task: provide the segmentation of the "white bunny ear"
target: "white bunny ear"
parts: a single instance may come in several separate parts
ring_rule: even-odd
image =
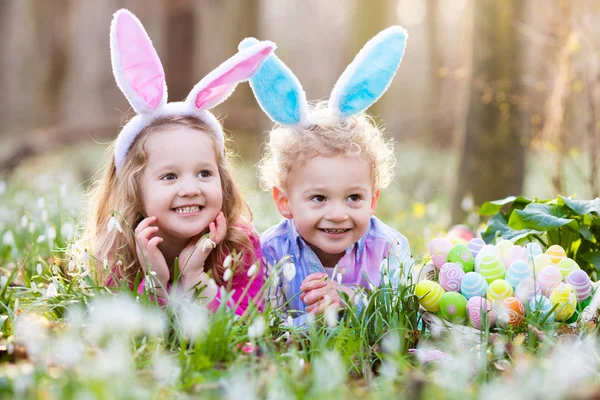
[[[388,88],[402,60],[408,35],[405,29],[400,26],[393,26],[380,32],[366,43],[340,77],[332,90],[329,101],[329,107],[338,112],[343,117],[357,114],[367,109],[381,97]]]
[[[167,102],[167,91],[164,70],[156,51],[142,24],[136,16],[126,9],[121,9],[114,14],[110,30],[110,44],[113,73],[117,84],[137,114],[149,114]]]
[[[207,110],[213,108],[227,99],[233,92],[238,83],[248,80],[260,67],[266,58],[272,53],[276,46],[273,42],[267,41],[263,41],[239,52],[224,62],[210,73],[198,83],[194,87],[188,96],[186,100],[192,107],[201,110]]]

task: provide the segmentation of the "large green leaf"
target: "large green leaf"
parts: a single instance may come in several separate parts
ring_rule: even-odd
[[[509,226],[505,217],[500,212],[491,218],[488,222],[487,230],[482,235],[483,240],[487,243],[492,243],[498,235],[502,237],[502,238],[516,242],[531,235],[540,235],[542,232],[532,229],[515,230]]]
[[[515,210],[510,216],[508,223],[510,227],[516,230],[529,229],[533,229],[542,231],[546,231],[558,228],[569,224],[577,229],[577,221],[569,218],[563,218],[565,211],[564,207],[546,204],[532,203],[527,206],[522,210]]]
[[[595,266],[598,271],[600,271],[600,251],[595,251],[597,252],[589,252],[584,254],[580,254],[579,257],[591,264]]]
[[[558,196],[561,201],[570,209],[579,215],[584,215],[589,214],[593,212],[600,216],[600,197],[593,200],[576,200],[566,197],[562,196]]]
[[[504,206],[509,204],[514,203],[513,206],[525,205],[531,203],[532,200],[522,196],[514,197],[516,196],[509,196],[504,199],[492,201],[487,202],[483,203],[479,210],[479,214],[482,216],[491,216],[495,214],[501,210]],[[517,208],[522,208],[521,206]]]

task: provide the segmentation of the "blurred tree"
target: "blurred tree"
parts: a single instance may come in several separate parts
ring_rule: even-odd
[[[438,12],[439,0],[427,0],[427,11],[425,19],[427,48],[429,63],[429,72],[427,82],[428,87],[427,94],[427,98],[429,102],[429,110],[435,110],[438,112],[432,112],[426,121],[425,132],[428,143],[434,143],[439,140],[442,122],[441,121],[444,116],[441,109],[442,103],[442,86],[443,82],[439,75],[439,70],[442,66],[442,54],[439,45],[440,41],[439,36],[440,20]]]
[[[521,70],[521,42],[518,31],[513,25],[517,21],[521,20],[523,5],[520,0],[478,0],[474,2],[473,49],[471,72],[472,78],[466,124],[459,151],[459,167],[452,200],[452,221],[455,223],[464,220],[465,212],[461,206],[466,196],[472,196],[474,203],[478,205],[486,201],[521,194],[523,185],[525,152],[522,143],[522,115],[518,102],[513,100],[521,97],[522,87],[520,82]]]

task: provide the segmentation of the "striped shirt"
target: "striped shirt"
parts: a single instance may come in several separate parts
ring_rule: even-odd
[[[311,274],[319,272],[327,272],[331,277],[332,269],[324,267],[315,253],[299,234],[293,220],[284,220],[279,224],[268,229],[261,237],[262,251],[267,263],[266,278],[274,271],[274,267],[283,259],[288,257],[283,263],[290,261],[294,264],[296,273],[291,281],[286,280],[283,272],[287,268],[278,268],[279,274],[278,284],[270,288],[268,295],[270,303],[277,307],[282,307],[293,319],[304,315],[306,306],[299,298],[300,287],[305,278]],[[337,270],[341,276],[341,281],[343,285],[367,287],[380,285],[381,279],[380,267],[384,260],[388,261],[391,276],[400,265],[406,266],[411,263],[409,243],[405,237],[375,217],[371,217],[369,228],[359,241],[350,246],[337,264]]]

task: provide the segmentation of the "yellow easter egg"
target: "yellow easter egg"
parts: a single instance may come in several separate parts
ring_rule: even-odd
[[[531,263],[536,275],[538,274],[546,267],[554,264],[550,255],[546,254],[539,254],[533,258]]]
[[[492,303],[499,300],[503,300],[509,297],[514,296],[514,291],[511,285],[506,280],[502,279],[498,279],[490,283],[487,292],[487,299]]]
[[[550,301],[552,305],[557,307],[554,310],[557,321],[566,321],[575,313],[577,302],[576,294],[573,288],[568,284],[560,283],[552,292],[550,296]]]
[[[430,281],[428,280],[424,280],[417,283],[415,287],[415,293],[419,300],[419,303],[428,311],[432,312],[436,312],[440,310],[440,301],[442,296],[445,292],[443,288],[436,282]]]
[[[565,250],[560,246],[558,245],[552,245],[546,250],[545,254],[546,254],[551,257],[552,263],[557,264],[563,259],[567,257]]]

